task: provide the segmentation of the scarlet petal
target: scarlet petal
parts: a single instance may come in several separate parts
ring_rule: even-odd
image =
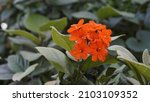
[[[92,55],[92,61],[96,62],[98,58],[97,55]]]
[[[84,19],[80,19],[78,23],[79,26],[83,24],[84,23]]]
[[[88,56],[87,53],[82,53],[82,59],[86,60]]]
[[[98,58],[101,62],[104,62],[106,58],[105,56],[101,55],[99,55]]]

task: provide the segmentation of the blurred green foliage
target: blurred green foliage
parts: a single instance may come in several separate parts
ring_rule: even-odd
[[[107,24],[106,25],[113,30],[113,37],[122,34],[126,34],[126,36],[120,38],[112,42],[112,45],[120,45],[125,47],[133,53],[136,57],[139,62],[142,62],[142,55],[144,50],[146,49],[150,52],[150,46],[149,42],[150,38],[150,0],[0,0],[0,23],[4,22],[4,23],[8,24],[8,30],[0,30],[0,56],[2,57],[0,60],[0,84],[43,84],[49,81],[56,80],[56,83],[63,84],[149,84],[145,78],[145,82],[138,82],[139,79],[135,77],[134,73],[126,66],[120,62],[115,64],[101,65],[103,64],[93,65],[83,73],[79,75],[85,76],[78,82],[73,82],[71,77],[69,77],[62,72],[66,71],[67,69],[58,73],[56,69],[54,68],[56,64],[53,63],[49,64],[48,60],[41,55],[34,47],[40,46],[47,47],[52,47],[57,49],[65,53],[65,48],[69,49],[71,42],[70,45],[65,44],[60,47],[55,44],[61,44],[60,40],[67,43],[66,37],[67,39],[66,31],[71,24],[77,23],[78,19],[83,18],[87,21],[92,19],[99,23]],[[54,28],[50,33],[50,26],[54,26],[58,31],[64,34],[61,39],[54,39],[60,36],[55,33]],[[129,61],[125,59],[119,59],[123,62],[125,61],[128,66]],[[137,65],[136,61],[131,63]],[[72,61],[75,66],[78,66]],[[144,66],[140,64],[139,66]],[[79,72],[74,72],[75,74]]]

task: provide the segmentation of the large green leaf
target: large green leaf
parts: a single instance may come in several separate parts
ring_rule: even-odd
[[[40,53],[35,53],[27,51],[21,51],[20,53],[23,57],[25,59],[29,61],[33,61],[36,60],[42,56]],[[31,58],[31,56],[32,56],[32,57]]]
[[[64,30],[64,29],[67,25],[68,21],[67,23],[67,18],[62,18],[60,19],[54,20],[50,20],[50,21],[43,24],[40,28],[41,31],[46,31],[50,29],[50,26],[54,26],[57,30],[61,31]]]
[[[146,78],[150,81],[150,67],[144,64],[140,63],[137,62],[130,59],[125,58],[122,56],[118,56],[117,58],[121,60],[125,63],[131,68],[132,68],[136,70]]]
[[[37,50],[51,63],[56,69],[58,71],[65,73],[69,73],[69,72],[68,68],[69,64],[67,57],[64,55],[66,54],[64,54],[58,50],[53,48],[40,47],[36,47]]]
[[[90,68],[91,68],[102,65],[103,64],[108,64],[117,63],[118,61],[114,58],[112,56],[108,55],[105,62],[99,62],[101,61],[94,62],[90,59],[92,58],[90,57],[86,60],[85,60],[81,66],[82,71],[84,71],[84,72],[88,70]]]
[[[19,45],[24,45],[34,47],[38,46],[32,42],[32,41],[28,39],[23,37],[18,36],[16,37],[8,37],[9,40],[13,43]]]
[[[8,66],[10,70],[16,73],[16,72],[20,72],[25,70],[28,66],[29,65],[28,61],[24,60],[21,56],[17,55],[11,55],[7,58],[8,64]]]
[[[116,51],[119,56],[123,56],[125,58],[137,61],[137,59],[125,48],[119,45],[113,45],[111,46],[107,49],[114,51]]]
[[[142,31],[138,31],[136,35],[136,38],[132,37],[128,38],[126,42],[128,48],[134,51],[138,52],[142,52],[146,49],[150,50],[150,46],[149,42],[150,36],[149,37],[150,33],[149,31],[141,30]]]
[[[40,29],[39,29],[41,25],[42,25],[48,22],[49,21],[48,18],[42,15],[37,14],[33,13],[30,13],[26,15],[24,20],[24,24],[26,28],[34,32],[35,32],[39,33],[40,31]]]
[[[40,43],[40,41],[37,37],[30,33],[26,31],[22,30],[4,30],[11,35],[16,35],[24,37],[31,40],[32,41],[36,44],[39,45]]]
[[[12,80],[15,81],[19,81],[28,75],[32,72],[34,71],[38,64],[35,64],[29,67],[23,72],[17,72],[17,73],[13,75]]]
[[[55,27],[51,27],[52,38],[55,43],[61,47],[68,51],[71,50],[74,44],[75,43],[69,40],[69,36],[65,35],[62,34],[57,31]]]
[[[81,12],[76,12],[71,14],[73,17],[78,18],[92,19],[97,21],[98,19],[96,15],[90,12],[86,11],[79,11]]]
[[[132,18],[136,15],[133,14],[128,12],[120,11],[108,5],[109,6],[105,6],[99,9],[98,8],[97,14],[100,19],[103,19],[115,16],[121,16],[125,17]]]
[[[1,65],[0,66],[0,80],[8,80],[12,79],[13,74],[14,74],[9,68],[7,64],[3,64]]]

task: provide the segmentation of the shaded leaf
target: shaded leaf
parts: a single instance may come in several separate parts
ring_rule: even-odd
[[[47,0],[47,2],[51,3],[49,4],[58,5],[65,5],[75,3],[79,1],[80,0]]]
[[[120,11],[108,5],[109,6],[105,6],[99,9],[98,8],[97,14],[100,19],[103,19],[116,16],[120,16],[132,18],[136,15],[133,14],[128,12]]]
[[[29,61],[33,61],[36,60],[42,56],[40,53],[35,53],[27,51],[21,51],[20,53],[23,57],[25,59]]]
[[[0,80],[8,80],[12,79],[13,74],[14,74],[9,68],[7,64],[2,64],[4,65],[0,65]]]
[[[55,43],[61,47],[68,51],[71,50],[74,44],[74,42],[69,40],[69,36],[64,35],[58,32],[55,27],[51,27],[52,38]]]
[[[90,59],[92,58],[90,57],[86,60],[85,60],[81,66],[82,71],[84,71],[84,72],[88,70],[90,68],[91,68],[102,65],[103,64],[108,64],[117,63],[118,61],[114,58],[112,56],[108,55],[105,62],[99,62],[101,61],[94,62]]]
[[[38,63],[38,65],[35,70],[36,71],[32,72],[30,76],[37,76],[42,74],[46,72],[48,72],[54,68],[48,61],[48,60],[45,59],[47,58],[42,57],[35,62]]]
[[[12,80],[15,81],[19,81],[28,75],[32,72],[34,71],[38,64],[35,64],[29,67],[23,72],[17,72],[17,73],[13,75]]]
[[[32,41],[36,44],[39,45],[40,43],[40,41],[37,37],[30,33],[26,31],[22,30],[4,30],[11,35],[16,35],[24,37],[31,40]]]
[[[97,21],[98,19],[96,15],[90,12],[86,11],[79,11],[81,12],[76,12],[71,14],[73,17],[78,18],[92,19]]]
[[[144,20],[144,24],[146,28],[150,29],[150,5],[148,5],[147,12]]]
[[[68,69],[68,65],[69,65],[67,57],[61,52],[59,50],[52,48],[40,47],[36,47],[37,50],[51,63],[56,69],[58,71],[66,73],[69,73]]]
[[[133,3],[137,3],[142,5],[143,4],[149,1],[150,0],[132,0]]]
[[[27,68],[29,64],[28,61],[24,60],[21,56],[17,55],[10,55],[7,59],[8,63],[8,67],[9,67],[11,71],[15,72],[19,72],[23,71]]]
[[[18,37],[9,37],[8,39],[15,44],[20,45],[25,45],[29,46],[34,47],[37,45],[35,44],[30,40],[29,39],[17,36]]]
[[[131,37],[127,39],[126,43],[128,48],[134,51],[138,52],[142,52],[146,49],[150,50],[150,46],[149,42],[150,36],[149,37],[150,33],[149,31],[140,30],[142,31],[138,31],[136,35],[136,38]]]
[[[57,30],[61,31],[64,30],[64,29],[67,25],[68,21],[67,23],[67,18],[60,18],[62,19],[52,20],[51,20],[43,24],[40,28],[41,31],[46,31],[50,29],[50,26],[54,26]]]

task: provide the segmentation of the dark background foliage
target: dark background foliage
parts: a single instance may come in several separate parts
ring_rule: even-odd
[[[112,36],[116,36],[122,34],[126,34],[125,36],[118,39],[112,42],[112,45],[116,44],[124,46],[132,52],[141,63],[141,59],[142,53],[146,48],[150,51],[150,46],[149,42],[150,38],[150,0],[0,0],[0,23],[5,23],[8,25],[8,29],[20,29],[28,32],[34,35],[39,38],[40,43],[36,42],[32,43],[29,39],[15,35],[11,36],[7,35],[7,32],[0,30],[0,55],[2,58],[0,61],[0,84],[43,84],[49,81],[56,80],[56,76],[57,72],[48,62],[45,58],[38,54],[34,47],[39,46],[53,47],[65,52],[62,48],[58,47],[52,40],[52,39],[47,32],[43,34],[46,35],[46,39],[41,33],[39,27],[46,22],[54,22],[54,24],[49,23],[56,26],[56,28],[60,28],[59,31],[65,34],[70,25],[77,22],[80,18],[85,18],[86,23],[89,20],[94,20],[98,23],[106,24],[108,28],[111,28],[113,32]],[[87,71],[84,75],[91,81],[95,84],[132,84],[136,80],[126,77],[128,76],[133,77],[133,73],[120,63],[115,65],[109,66],[109,70],[107,65],[95,67]],[[36,63],[40,63],[36,69],[29,74],[26,75],[19,80],[16,81],[14,78],[12,82],[12,76],[16,73],[21,71],[25,72],[25,70]],[[75,83],[70,83],[70,79],[60,79],[62,84],[75,84]],[[63,19],[60,24],[57,24],[57,19]],[[48,31],[49,27],[43,30]],[[84,82],[85,78],[81,80]],[[110,76],[112,80],[110,82]],[[32,56],[34,58],[29,58]],[[77,85],[81,83],[76,83]]]

